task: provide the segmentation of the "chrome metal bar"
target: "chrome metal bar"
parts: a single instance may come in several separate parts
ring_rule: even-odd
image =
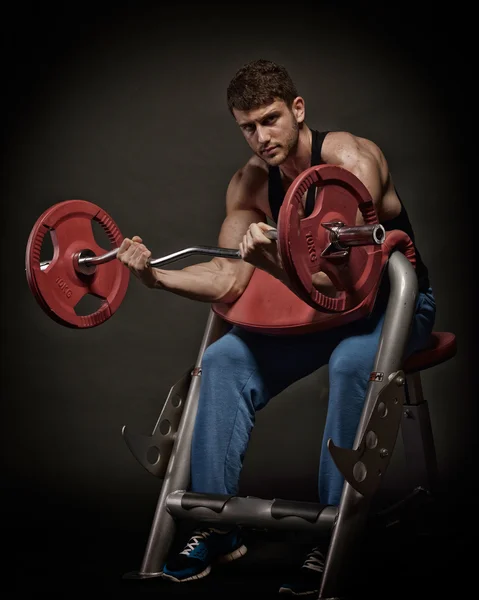
[[[149,265],[153,267],[159,267],[189,256],[194,255],[216,256],[226,258],[241,259],[240,251],[236,250],[202,246],[198,246],[196,247],[188,248],[171,254],[161,258],[150,260]]]
[[[379,224],[369,225],[349,227],[340,227],[337,233],[337,242],[343,246],[350,246],[374,244],[381,244],[385,238],[385,230],[383,226]]]
[[[382,244],[385,238],[385,228],[381,224],[354,226],[330,226],[331,243],[340,249],[346,249],[353,246],[372,245],[378,245]]]
[[[373,373],[382,373],[384,377],[374,379],[369,382],[362,414],[358,427],[354,444],[354,449],[358,446],[366,429],[376,403],[376,399],[382,388],[388,385],[389,377],[401,369],[405,349],[412,324],[418,291],[416,274],[414,268],[402,252],[397,251],[392,253],[388,263],[388,271],[391,287],[387,307],[373,369]],[[359,493],[345,480],[340,502],[338,518],[333,529],[319,595],[320,599],[336,597],[339,588],[346,583],[346,566],[349,562],[366,523],[372,499]]]
[[[178,251],[160,258],[148,260],[148,264],[153,267],[159,267],[193,255],[220,256],[220,257],[237,259],[241,258],[239,250],[225,249],[217,247],[201,246],[195,246]],[[85,257],[79,258],[79,264],[99,265],[108,262],[116,257],[118,249],[115,249],[102,256],[90,257]]]

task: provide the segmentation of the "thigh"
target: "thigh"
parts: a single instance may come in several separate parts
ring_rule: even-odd
[[[337,374],[346,375],[351,375],[358,374],[367,380],[372,369],[377,351],[383,323],[384,321],[384,313],[371,320],[366,323],[358,322],[351,327],[344,330],[342,338],[338,342],[330,357],[329,366],[330,377]]]
[[[332,350],[335,344],[327,335],[310,334],[302,335],[262,335],[234,327],[229,334],[236,339],[236,343],[241,346],[243,352],[247,352],[250,362],[254,364],[268,390],[271,397],[277,394],[296,381],[310,374],[320,367],[328,362]]]

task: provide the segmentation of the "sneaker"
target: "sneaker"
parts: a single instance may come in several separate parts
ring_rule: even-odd
[[[317,598],[319,593],[321,581],[324,570],[325,558],[319,548],[315,547],[308,555],[300,569],[299,573],[293,582],[284,584],[279,588],[279,593],[284,594],[289,594],[295,596],[300,596],[304,598],[311,596]]]
[[[222,563],[232,561],[243,556],[247,551],[246,546],[242,544],[238,529],[234,529],[225,532],[214,528],[208,528],[195,531],[182,551],[167,561],[163,569],[162,576],[175,582],[186,582],[202,578],[209,574],[213,563]]]

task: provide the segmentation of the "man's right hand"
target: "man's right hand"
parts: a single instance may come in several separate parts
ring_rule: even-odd
[[[124,238],[117,253],[117,257],[146,287],[151,288],[156,287],[157,283],[157,279],[154,272],[154,268],[148,265],[148,260],[151,256],[151,251],[142,243],[142,239],[138,235],[131,238]]]

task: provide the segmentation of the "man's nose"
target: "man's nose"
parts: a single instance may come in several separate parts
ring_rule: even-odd
[[[270,138],[268,128],[260,126],[258,126],[257,129],[257,134],[258,142],[264,145],[265,143],[269,141]]]

